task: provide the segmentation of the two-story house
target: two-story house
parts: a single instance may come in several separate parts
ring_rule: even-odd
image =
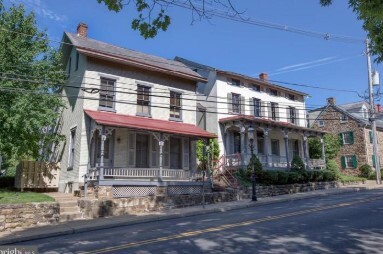
[[[327,99],[327,105],[323,107],[309,111],[308,114],[308,122],[309,126],[318,130],[323,130],[338,136],[341,144],[341,149],[336,159],[335,159],[342,171],[347,174],[355,175],[359,174],[358,168],[365,163],[375,168],[373,152],[373,141],[371,127],[369,120],[369,104],[365,102],[357,102],[339,105],[336,104],[335,98],[331,97]],[[377,129],[379,157],[383,158],[383,122],[380,116],[378,114],[377,125]],[[380,105],[377,106],[378,112],[382,111]]]
[[[217,133],[221,156],[227,166],[235,163],[241,167],[248,163],[251,155],[249,147],[250,137],[249,128],[255,129],[252,139],[254,145],[255,153],[266,168],[289,168],[294,155],[301,156],[306,164],[307,168],[318,167],[324,167],[324,154],[322,160],[310,160],[307,140],[308,136],[323,136],[323,131],[306,128],[306,117],[305,98],[307,94],[268,82],[268,76],[265,72],[259,75],[259,79],[252,77],[228,71],[221,70],[179,57],[175,59],[183,63],[208,80],[208,82],[199,82],[197,87],[199,105],[197,113],[197,122],[201,128],[213,133]]]
[[[192,181],[196,174],[196,164],[195,141],[216,137],[212,133],[202,130],[196,126],[196,94],[197,82],[206,82],[205,79],[182,63],[112,45],[89,38],[87,25],[79,24],[76,34],[64,32],[61,50],[68,75],[67,81],[62,90],[62,94],[66,99],[67,105],[63,112],[61,133],[67,138],[61,158],[61,171],[59,183],[59,191],[77,190],[84,182],[84,176],[99,189],[103,186],[108,186],[108,195],[114,197],[154,195],[158,186],[167,187],[167,192],[176,193],[199,191],[200,184]]]

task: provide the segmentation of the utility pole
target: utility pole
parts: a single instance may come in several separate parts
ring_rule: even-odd
[[[372,132],[373,147],[373,151],[375,163],[376,175],[376,180],[377,184],[381,184],[380,167],[380,162],[377,144],[377,139],[376,126],[375,115],[374,94],[373,89],[372,72],[371,67],[370,46],[370,40],[366,38],[366,53],[367,57],[368,75],[369,94],[370,114],[370,120]]]

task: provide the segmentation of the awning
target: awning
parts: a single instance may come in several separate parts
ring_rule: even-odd
[[[88,110],[83,111],[98,124],[103,125],[109,126],[130,128],[134,129],[161,132],[173,134],[177,134],[191,136],[195,137],[210,138],[216,138],[216,135],[203,130],[194,125],[190,124],[183,123],[149,118],[126,115],[109,112],[98,111]]]

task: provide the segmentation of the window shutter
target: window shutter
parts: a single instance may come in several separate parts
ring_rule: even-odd
[[[350,144],[354,144],[354,136],[353,132],[349,132],[350,138]]]
[[[353,155],[352,158],[353,164],[353,168],[357,168],[357,159],[356,155]]]
[[[136,147],[136,133],[133,132],[128,134],[128,166],[131,167],[135,167]]]
[[[151,141],[151,167],[158,167],[159,157],[159,145],[157,140],[152,136]]]
[[[370,144],[371,143],[373,143],[373,136],[372,131],[369,131]]]
[[[254,98],[249,98],[250,113],[250,115],[255,115],[255,111],[254,113],[255,110],[254,103],[255,105]]]
[[[280,116],[279,112],[280,112],[279,104],[274,105],[277,107],[275,108],[276,114],[276,120],[279,121],[280,121]]]
[[[374,169],[376,167],[375,156],[376,155],[372,155],[372,162]]]
[[[345,169],[346,167],[346,160],[345,156],[341,156],[341,165],[342,169]]]
[[[339,133],[339,141],[342,146],[344,145],[343,138],[343,133]]]
[[[188,170],[189,168],[189,140],[187,139],[183,139],[183,168],[184,170]]]
[[[164,141],[163,152],[163,167],[165,168],[169,168],[170,166],[169,158],[170,160],[169,151],[169,140],[165,140],[167,141]]]
[[[267,102],[261,101],[261,117],[266,117],[267,106]]]
[[[245,115],[246,114],[245,107],[245,103],[246,105],[245,101],[246,101],[244,96],[241,96],[241,105],[240,114]]]
[[[232,112],[232,95],[233,94],[229,93],[228,92],[227,97],[228,111],[229,113]]]

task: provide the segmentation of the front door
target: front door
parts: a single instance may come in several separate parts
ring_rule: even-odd
[[[181,139],[177,138],[170,138],[170,168],[173,169],[182,169],[181,159],[182,151],[181,143]]]
[[[136,137],[136,167],[139,168],[148,168],[149,166],[149,155],[148,157],[149,149],[149,136],[144,134],[137,134]]]

